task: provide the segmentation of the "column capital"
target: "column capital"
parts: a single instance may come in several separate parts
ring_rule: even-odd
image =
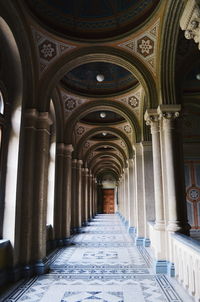
[[[65,154],[67,157],[71,157],[72,151],[74,150],[72,145],[70,144],[66,145],[64,147]]]
[[[38,111],[35,109],[25,109],[24,111],[24,115],[25,127],[34,127],[36,124],[38,116]]]
[[[150,125],[150,126],[154,123],[159,121],[159,115],[156,109],[147,109],[144,115],[144,118],[146,122],[146,125]]]
[[[77,160],[78,167],[79,165],[81,167],[83,165],[83,161],[81,160]]]
[[[77,164],[77,159],[72,159],[72,168],[76,168]]]
[[[40,129],[45,129],[49,130],[50,126],[52,123],[52,122],[49,112],[39,112],[38,115],[37,124],[37,128]]]
[[[186,39],[192,39],[197,43],[199,44],[198,48],[200,49],[200,1],[198,0],[188,0],[185,7],[180,20],[180,26],[183,31],[185,31],[185,33],[184,34]]]
[[[159,116],[160,119],[164,119],[173,120],[179,117],[180,116],[181,106],[182,105],[161,105],[159,106],[158,107],[157,112]]]

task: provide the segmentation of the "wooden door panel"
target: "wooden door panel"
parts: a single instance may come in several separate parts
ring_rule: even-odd
[[[113,214],[114,212],[114,189],[103,189],[103,213],[106,214]]]

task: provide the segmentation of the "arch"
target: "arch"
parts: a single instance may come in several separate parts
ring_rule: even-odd
[[[48,73],[45,74],[42,81],[41,80],[39,91],[41,91],[40,97],[38,99],[38,106],[41,111],[48,111],[49,99],[54,88],[61,79],[66,73],[79,66],[86,63],[94,62],[99,61],[117,64],[118,65],[126,69],[135,75],[144,88],[147,98],[147,102],[150,107],[154,107],[158,104],[157,99],[156,85],[151,73],[134,55],[124,51],[110,47],[96,46],[94,47],[86,47],[82,49],[77,50],[72,53],[60,58],[49,68]]]
[[[95,165],[99,163],[101,160],[103,163],[103,160],[105,164],[106,163],[109,161],[113,163],[115,163],[122,169],[123,169],[123,165],[122,167],[120,161],[118,161],[118,159],[114,157],[110,157],[108,160],[108,157],[104,157],[106,158],[99,156],[99,157],[95,162],[94,160],[91,164],[90,162],[90,169],[92,170]]]
[[[119,151],[120,151],[120,152],[122,155],[125,163],[127,158],[127,157],[123,149],[118,145],[114,143],[110,142],[106,142],[106,145],[109,146],[113,147],[114,148]],[[99,147],[103,146],[102,145],[102,143],[98,143],[96,144],[91,146],[91,147],[87,152],[85,155],[84,159],[86,160],[91,152],[98,148]]]
[[[120,171],[119,171],[114,167],[107,168],[103,168],[99,167],[99,169],[97,169],[94,173],[94,174],[97,179],[98,173],[102,173],[112,171],[117,175],[117,179],[119,179],[120,175]]]
[[[93,161],[94,161],[98,158],[102,158],[104,156],[109,156],[114,158],[118,160],[118,161],[122,167],[124,166],[124,162],[122,160],[117,154],[109,152],[106,152],[102,154],[103,155],[98,154],[94,156],[91,160],[91,161],[88,162],[88,166],[92,165]]]
[[[51,100],[52,100],[54,108],[55,113],[56,129],[56,141],[58,142],[62,142],[64,139],[64,125],[65,121],[64,112],[64,108],[62,100],[59,89],[56,87],[53,92]]]
[[[102,160],[101,162],[95,163],[97,164],[93,167],[92,172],[94,174],[96,174],[96,171],[97,169],[102,167],[102,165],[106,165],[101,169],[110,168],[116,168],[116,169],[119,173],[120,174],[122,173],[122,169],[116,162],[110,161],[109,162],[106,160]],[[107,162],[108,164],[108,165],[106,164]],[[113,165],[110,164],[113,163]]]
[[[159,96],[160,100],[159,103],[168,104],[175,104],[176,102],[175,75],[175,59],[177,46],[178,36],[180,26],[179,23],[182,11],[184,4],[184,2],[180,0],[172,1],[174,0],[169,0],[167,4],[166,13],[166,18],[164,22],[162,32],[163,30],[163,36],[161,48],[162,48],[161,67],[161,87],[160,91],[161,95]],[[168,41],[173,41],[173,48]]]
[[[114,101],[108,100],[94,100],[94,101],[86,103],[81,106],[75,111],[73,113],[69,118],[66,123],[65,133],[65,137],[66,143],[71,143],[72,141],[72,134],[73,134],[72,130],[77,122],[85,115],[94,111],[101,110],[111,110],[119,114],[125,118],[130,124],[135,131],[135,141],[140,143],[141,139],[141,129],[139,124],[138,121],[135,116],[127,107],[120,103]]]
[[[10,126],[7,136],[2,138],[7,140],[8,150],[6,147],[7,157],[5,161],[5,191],[5,195],[1,201],[2,205],[1,205],[4,210],[4,216],[2,217],[3,227],[3,238],[9,239],[14,247],[16,234],[16,228],[18,224],[17,218],[18,214],[17,210],[18,208],[17,204],[18,190],[18,173],[19,147],[20,136],[22,103],[23,95],[23,76],[22,63],[19,50],[14,36],[10,27],[4,19],[0,16],[0,23],[1,41],[3,52],[2,51],[3,61],[1,65],[1,71],[4,76],[4,84],[6,88],[8,101],[10,108],[10,112],[7,112],[8,122]],[[7,74],[7,69],[11,68],[13,74]]]

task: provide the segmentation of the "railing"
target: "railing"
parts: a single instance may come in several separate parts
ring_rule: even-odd
[[[189,294],[193,296],[196,302],[200,302],[200,243],[193,239],[185,235],[180,234],[176,233],[171,236],[172,240],[173,259],[172,259],[175,265],[175,275],[177,279],[189,292]]]

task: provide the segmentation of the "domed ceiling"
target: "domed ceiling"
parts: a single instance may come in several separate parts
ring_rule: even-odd
[[[126,120],[121,116],[116,113],[111,111],[106,111],[106,110],[104,111],[98,111],[92,112],[88,114],[83,118],[80,121],[83,123],[93,124],[102,125],[100,126],[107,124],[113,124],[123,122]]]
[[[94,62],[92,63],[88,63],[77,67],[65,75],[61,82],[68,88],[74,91],[86,94],[99,95],[105,95],[122,92],[126,90],[134,87],[138,82],[136,78],[128,71],[122,67],[115,64],[100,62]],[[103,76],[103,80],[98,82],[98,76]]]
[[[89,39],[94,39],[109,38],[123,34],[129,31],[146,20],[147,18],[153,11],[158,4],[160,0],[83,0],[72,0],[74,1],[66,0],[23,0],[29,7],[33,14],[43,23],[58,33],[74,38]]]

